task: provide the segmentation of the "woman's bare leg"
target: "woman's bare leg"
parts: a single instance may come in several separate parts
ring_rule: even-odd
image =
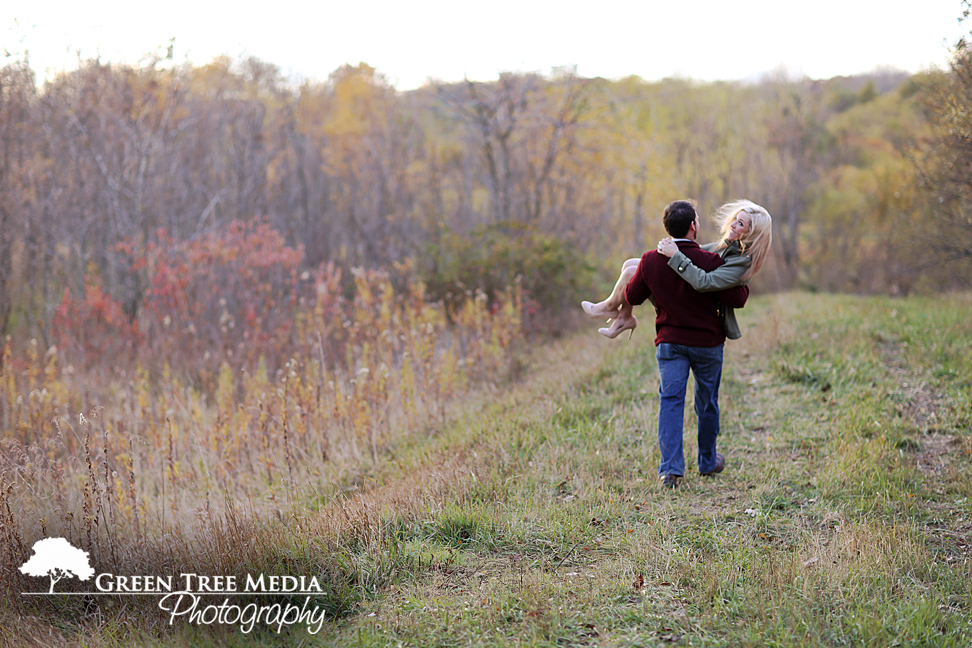
[[[623,264],[621,273],[609,297],[598,303],[582,302],[582,306],[589,316],[596,318],[617,318],[617,312],[624,302],[623,293],[627,284],[634,275],[640,261],[639,257],[626,260]]]
[[[625,303],[623,296],[624,290],[630,280],[635,274],[638,266],[640,262],[639,258],[627,259],[622,266],[622,270],[618,280],[611,294],[605,302],[605,305],[612,310],[618,309]]]

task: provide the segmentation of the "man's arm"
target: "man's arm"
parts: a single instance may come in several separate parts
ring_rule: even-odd
[[[645,280],[643,272],[645,268],[647,253],[641,259],[634,275],[629,281],[623,292],[624,299],[631,305],[639,305],[650,299],[652,294],[651,290]]]
[[[741,285],[716,293],[719,300],[724,304],[732,308],[743,308],[747,301],[749,294],[749,288],[745,285]]]

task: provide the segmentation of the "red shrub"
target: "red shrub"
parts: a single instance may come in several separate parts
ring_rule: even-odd
[[[66,351],[67,356],[81,363],[82,367],[89,368],[106,359],[115,365],[122,359],[131,358],[141,339],[138,322],[130,320],[119,302],[103,292],[100,284],[88,276],[85,281],[84,295],[78,300],[66,287],[61,303],[55,311],[52,322],[53,335],[57,345]]]
[[[287,246],[282,236],[266,224],[248,224],[234,222],[224,229],[185,243],[175,243],[164,230],[158,234],[159,243],[148,248],[149,289],[143,316],[146,330],[153,342],[154,351],[198,367],[199,361],[215,369],[225,360],[238,367],[243,361],[255,361],[261,354],[271,359],[289,347],[298,295],[297,269],[303,256],[302,249]]]

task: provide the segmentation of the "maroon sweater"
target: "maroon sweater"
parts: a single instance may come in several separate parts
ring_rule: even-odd
[[[719,301],[733,308],[742,308],[748,298],[749,291],[747,286],[740,286],[717,292],[699,293],[674,270],[667,265],[668,259],[653,249],[642,257],[635,274],[625,288],[625,298],[631,305],[640,305],[652,296],[656,312],[656,334],[655,345],[666,343],[700,347],[713,347],[724,343],[725,337],[717,308]],[[708,272],[722,265],[723,261],[718,254],[702,250],[695,241],[677,241],[678,248],[698,267]]]

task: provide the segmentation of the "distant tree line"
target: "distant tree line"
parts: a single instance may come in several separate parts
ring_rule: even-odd
[[[291,84],[275,66],[252,58],[236,62],[222,58],[198,67],[158,58],[138,67],[89,60],[40,84],[24,55],[0,67],[0,326],[5,333],[25,332],[49,340],[51,323],[66,294],[82,295],[94,284],[136,322],[151,288],[143,257],[154,246],[196,241],[241,223],[269,225],[298,255],[303,269],[409,266],[429,287],[428,297],[447,302],[479,287],[492,294],[517,280],[523,285],[526,305],[554,313],[574,305],[579,293],[612,276],[620,259],[637,254],[663,234],[658,214],[672,198],[693,198],[704,217],[722,202],[742,196],[763,204],[774,217],[774,259],[755,287],[903,293],[968,285],[969,240],[972,77],[968,42],[958,44],[950,70],[911,76],[891,71],[823,81],[772,76],[756,83],[582,79],[568,68],[549,75],[504,73],[496,81],[431,85],[398,93],[378,71],[364,64],[340,67],[324,83]],[[928,249],[940,226],[949,228],[947,251]]]

